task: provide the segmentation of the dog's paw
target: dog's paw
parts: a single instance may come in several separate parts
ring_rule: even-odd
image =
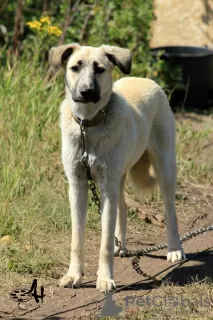
[[[117,288],[116,287],[114,280],[109,278],[100,278],[98,277],[96,285],[96,289],[100,291],[101,292],[108,292],[112,291]]]
[[[173,251],[167,253],[167,261],[176,262],[180,261],[184,259],[185,259],[185,255],[182,249],[181,250]]]
[[[79,288],[82,282],[83,278],[83,276],[81,275],[72,276],[72,275],[67,274],[63,276],[59,281],[59,286],[62,288]]]

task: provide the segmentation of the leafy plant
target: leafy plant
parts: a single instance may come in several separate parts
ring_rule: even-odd
[[[119,0],[97,0],[77,1],[63,0],[57,3],[48,1],[36,1],[28,0],[24,2],[24,6],[19,5],[19,12],[15,1],[10,1],[5,7],[2,17],[3,25],[7,31],[8,41],[3,36],[6,47],[15,52],[19,52],[29,61],[33,58],[34,63],[38,62],[41,63],[47,61],[47,52],[51,46],[64,43],[73,42],[94,46],[98,46],[103,43],[124,47],[128,47],[133,53],[133,65],[131,75],[150,78],[156,81],[165,89],[169,95],[174,88],[180,87],[182,81],[182,77],[179,68],[170,65],[158,57],[153,57],[150,51],[149,44],[151,36],[151,23],[155,18],[153,10],[153,0],[140,1],[140,0],[125,1]],[[16,14],[22,16],[15,25],[11,17]],[[5,62],[5,55],[2,56]],[[0,33],[0,42],[1,40],[1,31]]]

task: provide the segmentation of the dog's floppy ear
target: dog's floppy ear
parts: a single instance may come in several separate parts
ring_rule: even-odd
[[[131,72],[132,59],[132,55],[130,51],[127,49],[114,46],[103,45],[100,47],[102,47],[107,57],[110,61],[111,62],[120,69],[123,73],[128,74]]]
[[[69,57],[75,49],[80,47],[79,44],[75,43],[71,43],[71,44],[62,45],[57,47],[52,47],[49,51],[49,58],[50,64],[53,69],[55,72],[58,71],[63,64]]]

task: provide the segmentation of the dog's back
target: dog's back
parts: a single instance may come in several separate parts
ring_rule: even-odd
[[[132,77],[125,77],[115,82],[113,86],[113,90],[118,93],[122,95],[128,102],[131,107],[135,108],[139,111],[142,109],[143,115],[147,117],[147,121],[151,117],[152,119],[157,112],[159,108],[164,109],[171,110],[166,96],[164,92],[158,84],[154,81],[146,78]]]

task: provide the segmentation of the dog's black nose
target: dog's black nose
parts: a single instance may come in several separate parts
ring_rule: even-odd
[[[99,96],[96,91],[95,89],[91,88],[82,88],[81,92],[80,90],[81,95],[85,101],[92,102],[97,102],[99,100]]]

